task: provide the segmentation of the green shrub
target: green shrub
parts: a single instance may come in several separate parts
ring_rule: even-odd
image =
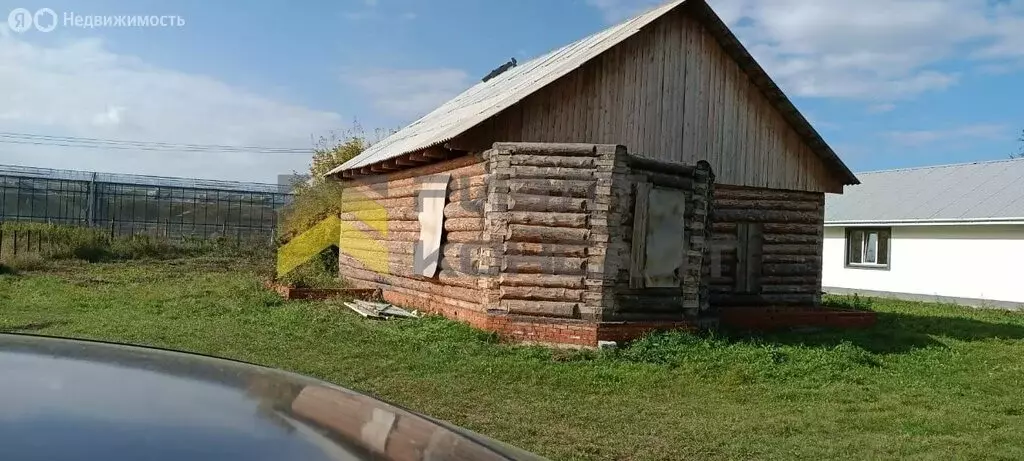
[[[39,253],[22,253],[15,256],[5,257],[1,263],[14,273],[44,269],[48,266],[47,261]]]
[[[852,295],[827,295],[823,298],[822,303],[824,306],[829,307],[845,309],[864,310],[864,311],[871,310],[873,303],[871,298],[861,297],[855,293]]]

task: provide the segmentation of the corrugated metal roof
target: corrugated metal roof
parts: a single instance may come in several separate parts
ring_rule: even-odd
[[[361,154],[328,173],[332,174],[342,171],[362,167],[434,146],[449,140],[475,126],[581,66],[588,61],[638,32],[643,27],[684,2],[686,0],[676,0],[647,12],[621,24],[602,31],[510,69],[486,82],[477,84],[418,120],[372,146]]]
[[[358,156],[330,171],[327,175],[363,167],[439,145],[463,133],[574,70],[637,33],[644,27],[683,4],[694,7],[695,17],[704,23],[719,40],[726,51],[741,67],[815,152],[838,175],[843,177],[844,184],[858,184],[857,178],[800,113],[704,0],[674,0],[627,21],[563,47],[511,69],[487,81],[477,84],[418,120],[372,146]]]
[[[872,223],[991,221],[1024,220],[1024,159],[1018,159],[858,173],[861,185],[848,187],[842,195],[829,194],[826,198],[825,222],[829,224]]]

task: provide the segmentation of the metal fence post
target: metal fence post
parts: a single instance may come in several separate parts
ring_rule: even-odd
[[[91,176],[91,179],[87,185],[87,224],[89,228],[94,226],[96,202],[96,179],[97,175],[94,171]]]

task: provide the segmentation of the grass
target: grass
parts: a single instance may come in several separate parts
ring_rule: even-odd
[[[258,277],[230,259],[209,259],[89,264],[71,262],[47,269],[0,276],[0,330],[111,340],[206,353],[288,369],[332,381],[452,422],[555,459],[942,459],[1024,459],[1024,314],[895,301],[857,300],[879,313],[879,326],[863,331],[814,331],[752,337],[657,334],[616,351],[568,351],[501,344],[491,335],[438,318],[382,322],[367,321],[330,302],[285,302],[260,287]]]

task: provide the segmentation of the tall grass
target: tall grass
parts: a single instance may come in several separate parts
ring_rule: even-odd
[[[37,266],[39,261],[68,260],[80,260],[90,262],[118,261],[141,259],[174,259],[187,257],[208,256],[239,257],[255,260],[272,259],[272,248],[264,242],[238,242],[223,238],[213,240],[189,238],[173,240],[145,235],[127,236],[111,236],[105,232],[91,228],[35,223],[7,223],[0,223],[0,262],[13,269],[33,270],[27,266]]]

